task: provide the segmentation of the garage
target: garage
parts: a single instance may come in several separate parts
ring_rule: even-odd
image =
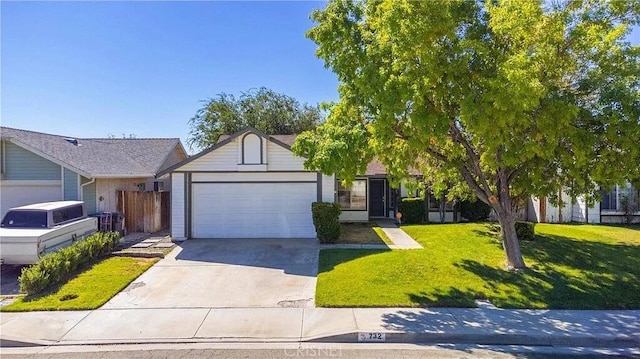
[[[300,239],[317,238],[312,219],[311,206],[314,201],[334,201],[334,178],[304,168],[304,159],[294,155],[290,147],[296,137],[292,135],[267,135],[252,128],[248,128],[235,134],[222,137],[217,144],[165,170],[157,175],[170,174],[172,186],[171,199],[171,235],[174,240],[203,239],[283,238]]]
[[[311,203],[316,200],[316,182],[311,183],[192,183],[193,238],[312,238],[316,236],[311,217]]]
[[[10,208],[41,202],[57,201],[62,200],[62,187],[60,181],[14,181],[4,180],[0,186],[1,206],[1,216],[4,217],[4,215]]]

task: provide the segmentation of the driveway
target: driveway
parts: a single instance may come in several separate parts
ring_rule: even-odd
[[[104,305],[103,309],[130,308],[193,308],[212,307],[217,308],[240,307],[313,307],[318,263],[318,244],[316,240],[301,239],[237,239],[211,240],[187,240]]]

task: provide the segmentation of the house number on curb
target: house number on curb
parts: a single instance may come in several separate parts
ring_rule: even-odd
[[[366,332],[364,333],[359,333],[358,336],[358,342],[386,342],[385,333],[371,332]]]

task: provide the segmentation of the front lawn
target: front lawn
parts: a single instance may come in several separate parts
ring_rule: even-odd
[[[159,259],[155,259],[123,257],[110,257],[99,262],[82,272],[66,283],[41,294],[31,297],[24,297],[7,306],[0,308],[1,311],[33,311],[56,310],[88,310],[100,307],[153,265]]]
[[[317,306],[341,306],[372,307],[376,306],[433,307],[474,307],[476,299],[488,299],[496,306],[506,308],[640,309],[640,228],[627,228],[611,226],[537,224],[535,241],[520,243],[528,269],[520,273],[505,272],[503,249],[490,224],[442,224],[403,226],[404,230],[425,248],[420,250],[352,250],[331,249],[321,250],[316,298]]]
[[[382,245],[387,244],[391,245],[393,243],[377,224],[371,223],[341,223],[341,234],[337,243],[342,244],[380,244]]]

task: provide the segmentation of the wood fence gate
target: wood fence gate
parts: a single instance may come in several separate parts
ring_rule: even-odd
[[[149,192],[127,191],[117,191],[117,207],[119,212],[123,213],[124,217],[124,225],[128,233],[135,232],[156,232],[169,227],[170,217],[170,192]]]

